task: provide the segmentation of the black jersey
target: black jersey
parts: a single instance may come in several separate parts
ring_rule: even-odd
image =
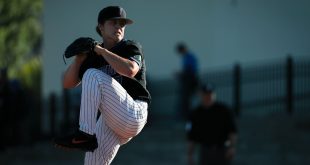
[[[236,133],[237,131],[236,125],[233,114],[230,108],[225,105],[217,102],[209,107],[205,107],[201,105],[194,109],[189,117],[189,121],[191,126],[189,130],[187,135],[189,140],[208,145],[223,145],[228,138],[229,133]]]
[[[117,73],[105,59],[101,56],[93,55],[89,55],[83,63],[81,67],[80,78],[82,77],[84,72],[89,68],[96,68],[100,70],[109,75],[119,82],[126,90],[130,96],[134,99],[144,100],[145,101],[150,102],[151,98],[150,94],[146,87],[146,69],[144,57],[142,50],[142,46],[137,42],[130,40],[126,40],[124,39],[110,49],[108,50],[124,58],[134,61],[138,64],[140,69],[134,78],[129,78],[121,75]]]

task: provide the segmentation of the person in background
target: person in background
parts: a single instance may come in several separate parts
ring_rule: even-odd
[[[188,159],[188,164],[192,165],[196,164],[194,159],[195,155],[196,147],[199,146],[199,165],[229,165],[234,156],[236,151],[237,133],[237,129],[234,116],[230,108],[224,104],[216,101],[216,94],[214,88],[212,84],[206,84],[201,87],[200,91],[201,103],[197,107],[192,110],[187,123],[186,122],[186,126],[188,145],[188,149],[187,153]]]
[[[181,70],[178,74],[177,72],[177,77],[179,84],[179,101],[178,112],[180,112],[180,114],[181,118],[185,119],[187,118],[189,113],[189,109],[191,108],[191,104],[192,98],[196,90],[199,83],[198,72],[198,63],[196,55],[189,50],[185,43],[180,43],[176,44],[176,49],[177,53],[181,56]]]

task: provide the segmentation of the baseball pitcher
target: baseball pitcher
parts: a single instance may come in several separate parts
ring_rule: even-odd
[[[86,151],[84,165],[107,165],[111,163],[117,152],[120,146],[126,143],[143,129],[147,121],[148,109],[151,98],[146,86],[146,75],[145,59],[142,51],[142,47],[139,43],[124,38],[126,24],[127,25],[134,23],[131,19],[126,18],[126,12],[122,7],[116,6],[108,6],[100,11],[98,17],[98,24],[95,29],[102,38],[102,42],[97,42],[88,37],[81,37],[77,39],[66,48],[64,56],[67,58],[74,56],[74,60],[67,69],[64,75],[63,84],[63,88],[72,88],[82,84],[82,89],[79,122],[79,127],[75,133],[63,137],[55,138],[54,143],[59,147],[75,149]]]

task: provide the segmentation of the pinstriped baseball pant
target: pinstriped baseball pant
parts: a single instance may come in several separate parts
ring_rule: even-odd
[[[110,76],[103,72],[97,69],[88,69],[84,74],[82,81],[82,90],[80,114],[79,124],[80,126],[80,130],[89,134],[96,134],[98,142],[98,148],[93,152],[86,152],[84,163],[86,165],[107,165],[111,163],[121,145],[126,143],[133,137],[139,133],[147,122],[147,111],[148,105],[145,101],[134,100],[118,82]],[[100,118],[96,120],[98,109],[101,113]]]

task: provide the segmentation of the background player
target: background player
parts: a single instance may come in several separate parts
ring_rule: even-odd
[[[231,161],[235,154],[235,149],[237,137],[237,130],[235,121],[231,110],[227,106],[220,102],[216,101],[216,95],[214,91],[214,87],[210,84],[205,84],[207,85],[203,85],[200,91],[201,97],[201,104],[194,109],[190,115],[189,120],[187,124],[188,146],[188,165],[198,164],[194,162],[194,155],[195,147],[199,146],[200,151],[199,158],[200,158],[199,163],[201,165],[228,165]]]
[[[110,164],[115,156],[120,146],[128,141],[139,133],[147,122],[147,111],[150,100],[150,95],[146,88],[145,71],[145,64],[143,55],[141,45],[135,42],[124,39],[125,29],[126,25],[134,22],[126,17],[125,9],[118,6],[109,6],[100,11],[98,17],[98,23],[96,30],[103,40],[103,44],[95,46],[94,50],[98,56],[93,56],[82,54],[76,55],[73,63],[69,66],[64,75],[63,84],[64,88],[72,88],[82,83],[82,92],[79,123],[79,129],[73,134],[64,137],[56,138],[54,142],[61,147],[77,149],[87,151],[85,157],[85,164],[94,165],[103,165]],[[101,114],[97,121],[98,109]]]
[[[179,55],[180,55],[182,64],[180,72],[177,73],[177,77],[179,84],[179,93],[178,108],[177,106],[178,113],[182,120],[183,119],[187,119],[192,102],[193,95],[194,95],[196,91],[199,84],[199,76],[198,78],[199,72],[198,74],[199,70],[198,62],[197,58],[195,54],[189,50],[185,43],[179,42],[176,46],[176,50]]]

